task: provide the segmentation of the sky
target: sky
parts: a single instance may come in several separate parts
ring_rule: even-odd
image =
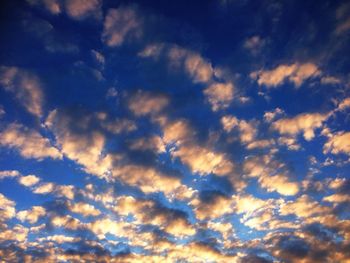
[[[307,0],[285,1],[271,0],[147,1],[57,0],[1,0],[0,23],[0,259],[6,262],[220,262],[254,263],[283,262],[289,263],[328,262],[345,263],[350,261],[350,2],[334,0]]]

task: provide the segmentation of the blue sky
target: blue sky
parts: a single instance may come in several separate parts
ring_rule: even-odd
[[[0,15],[0,257],[7,262],[207,262],[348,262],[350,258],[350,177],[350,59],[350,1],[237,1],[233,0],[201,1],[171,1],[27,0],[23,1],[2,1]]]

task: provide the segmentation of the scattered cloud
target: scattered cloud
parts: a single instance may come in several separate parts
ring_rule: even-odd
[[[46,214],[46,212],[44,208],[40,206],[34,206],[29,210],[24,210],[17,212],[17,215],[16,215],[19,220],[23,222],[23,221],[27,221],[31,224],[35,224],[39,219],[41,217],[45,216]]]
[[[13,93],[15,97],[26,109],[30,113],[40,118],[43,113],[43,106],[44,98],[41,85],[41,82],[37,76],[25,70],[15,67],[0,66],[0,83],[6,91]]]
[[[131,97],[128,104],[129,109],[137,116],[141,116],[149,114],[155,114],[159,113],[169,104],[169,100],[166,96],[162,95],[153,94],[139,90],[136,94]]]
[[[250,51],[253,55],[257,55],[262,49],[266,43],[266,41],[259,36],[256,35],[246,39],[243,45],[244,48]]]
[[[93,17],[97,19],[101,17],[102,13],[101,7],[102,3],[100,0],[93,0],[89,1],[79,0],[68,0],[64,1],[58,0],[26,0],[30,5],[42,7],[54,15],[58,15],[64,12],[71,18],[76,20],[80,20],[84,19],[88,17]]]
[[[280,65],[273,69],[269,70],[261,70],[250,73],[251,78],[257,80],[259,85],[264,85],[269,88],[273,88],[281,85],[287,80],[293,83],[297,87],[302,86],[303,82],[311,78],[319,76],[321,72],[318,67],[318,66],[312,63],[306,63],[302,64],[298,63],[292,64],[284,64]]]
[[[228,108],[230,104],[233,100],[234,92],[234,87],[232,83],[214,83],[203,91],[212,107],[213,112],[214,111],[218,111],[219,109],[223,109]]]
[[[315,136],[315,130],[322,127],[323,123],[329,118],[329,114],[312,113],[303,113],[291,118],[284,118],[277,120],[273,122],[271,127],[275,130],[284,135],[289,135],[294,137],[301,133],[303,134],[304,138],[308,141],[312,140]]]
[[[117,9],[109,9],[105,18],[104,23],[104,27],[102,35],[102,39],[108,46],[113,47],[117,47],[122,45],[125,41],[138,39],[142,36],[143,32],[142,25],[142,20],[136,9],[131,7],[120,7]]]
[[[50,140],[44,137],[36,131],[28,128],[20,124],[14,123],[8,125],[5,129],[0,132],[0,146],[5,147],[11,148],[16,150],[25,158],[33,158],[41,160],[45,158],[62,159],[62,155],[59,150],[51,145]]]
[[[350,153],[350,132],[339,132],[331,136],[325,144],[323,148],[324,153],[328,153],[329,152],[333,154],[337,154],[342,153],[349,155]]]

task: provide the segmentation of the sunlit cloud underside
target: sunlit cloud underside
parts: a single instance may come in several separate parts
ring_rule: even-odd
[[[282,262],[292,263],[327,262],[343,263],[350,262],[350,46],[350,1],[236,1],[232,0],[192,1],[6,0],[1,2],[0,49],[0,262],[228,262],[251,263]]]

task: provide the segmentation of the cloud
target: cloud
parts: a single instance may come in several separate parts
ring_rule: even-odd
[[[33,186],[33,185],[37,184],[40,180],[41,179],[34,175],[29,175],[25,176],[22,176],[18,178],[18,182],[23,185],[27,187]]]
[[[40,160],[46,158],[58,159],[62,159],[62,155],[58,149],[52,146],[49,140],[36,131],[23,126],[22,124],[13,123],[8,125],[4,130],[0,132],[0,145],[4,147],[12,148],[18,150],[21,155],[25,158],[32,158]]]
[[[342,202],[350,203],[350,195],[346,194],[332,194],[334,195],[330,195],[323,198],[323,201],[334,203],[344,203]]]
[[[343,153],[349,155],[350,155],[350,132],[339,132],[330,136],[325,144],[323,148],[323,151],[325,154],[331,152],[329,153],[336,154]]]
[[[69,206],[68,207],[71,212],[83,215],[84,217],[91,216],[97,216],[101,214],[100,210],[96,209],[93,205],[87,203],[81,202],[74,202],[76,203],[69,204]]]
[[[219,176],[232,176],[236,165],[228,158],[226,154],[216,151],[212,147],[198,144],[195,137],[196,132],[192,128],[186,120],[181,120],[169,121],[165,120],[161,125],[163,132],[163,140],[165,144],[170,145],[175,143],[174,148],[170,149],[171,156],[179,158],[181,162],[189,167],[192,173],[197,173],[200,175],[207,175],[212,173]]]
[[[229,106],[233,99],[234,93],[234,87],[232,83],[214,83],[204,90],[203,92],[207,97],[208,100],[212,107],[212,110],[215,111],[229,107]]]
[[[172,157],[179,157],[182,162],[190,167],[192,173],[197,173],[201,175],[206,175],[212,173],[218,175],[227,175],[233,172],[234,168],[234,164],[229,160],[227,158],[224,154],[213,151],[204,147],[201,147],[197,145],[190,145],[182,146],[177,150],[172,153]]]
[[[24,210],[17,212],[16,218],[17,217],[21,222],[27,221],[31,224],[35,224],[39,219],[41,217],[42,217],[46,215],[46,209],[40,206],[34,206],[29,210]]]
[[[230,197],[225,196],[220,193],[214,192],[208,192],[206,191],[201,193],[201,196],[198,197],[191,200],[190,204],[192,207],[197,219],[201,220],[216,219],[224,215],[233,213],[235,211],[234,200]]]
[[[100,18],[102,14],[101,11],[101,6],[102,2],[99,0],[91,0],[87,1],[83,0],[66,0],[65,3],[65,8],[67,13],[69,17],[79,20],[89,16],[92,16],[96,18]]]
[[[16,170],[6,170],[4,171],[0,171],[0,180],[3,179],[8,178],[12,178],[20,176],[20,173]]]
[[[166,144],[170,144],[174,143],[177,144],[181,144],[187,141],[189,141],[193,140],[193,137],[195,133],[186,120],[177,120],[172,122],[168,122],[163,125],[163,140]]]
[[[261,50],[262,49],[266,42],[266,41],[259,36],[253,36],[251,37],[246,39],[243,45],[244,48],[250,51],[253,55],[257,55]]]
[[[8,199],[7,197],[0,193],[0,223],[2,223],[7,220],[10,219],[15,216],[16,212],[15,207],[16,203],[12,200]]]
[[[130,98],[128,104],[128,108],[137,116],[142,116],[150,114],[156,114],[161,112],[169,103],[169,101],[167,97],[163,95],[155,94],[151,94],[151,93],[139,90],[139,91]]]
[[[106,138],[104,134],[96,128],[93,128],[93,124],[96,119],[94,116],[87,114],[80,119],[76,118],[79,116],[70,115],[66,112],[58,110],[51,111],[45,123],[48,128],[53,131],[58,145],[59,145],[63,154],[67,157],[77,162],[78,164],[82,165],[84,170],[89,173],[103,177],[108,175],[114,159],[113,155],[104,154],[104,147],[106,142]]]
[[[184,62],[185,64],[185,68],[188,73],[192,78],[195,83],[199,82],[203,82],[203,83],[207,82],[211,79],[213,72],[213,70],[211,64],[205,60],[199,55],[194,53],[189,53],[186,57]],[[177,59],[175,50],[172,50],[170,53],[171,58],[173,58]]]
[[[208,83],[213,79],[214,70],[210,62],[204,58],[196,52],[174,45],[163,43],[157,43],[146,46],[144,50],[139,53],[140,57],[157,59],[163,55],[168,62],[170,69],[181,69],[185,71],[194,83]]]
[[[91,49],[93,50],[91,50],[91,55],[97,65],[102,69],[104,69],[105,64],[106,60],[104,55],[100,52],[96,50]]]
[[[180,237],[194,235],[196,232],[194,228],[188,221],[185,215],[182,211],[175,210],[163,207],[153,201],[149,200],[138,200],[130,196],[120,196],[117,201],[117,205],[114,210],[119,213],[126,216],[130,214],[134,216],[137,224],[149,224],[154,225],[158,227],[168,233],[175,236]]]
[[[56,15],[61,13],[62,11],[62,5],[60,0],[27,0],[27,2],[31,5],[41,5],[51,13]]]
[[[327,120],[330,114],[310,113],[303,113],[291,118],[286,118],[277,120],[273,122],[271,127],[275,130],[284,135],[296,136],[300,133],[303,133],[304,138],[309,141],[313,139],[315,136],[314,130],[322,126],[323,122]]]
[[[269,123],[273,121],[276,117],[281,115],[285,113],[284,112],[283,110],[279,108],[276,108],[272,111],[265,111],[264,116],[264,120]]]
[[[224,246],[228,246],[228,248],[231,244],[232,240],[237,238],[236,235],[235,230],[230,222],[224,223],[226,222],[220,221],[215,221],[217,222],[211,221],[209,221],[207,225],[207,228],[220,233],[224,241]]]
[[[238,259],[236,255],[226,255],[210,246],[205,244],[197,243],[193,242],[186,245],[180,246],[174,249],[169,251],[168,256],[170,258],[175,262],[178,261],[196,261],[201,262],[205,261],[212,262],[234,262]]]
[[[102,39],[108,46],[112,47],[116,47],[120,46],[127,40],[133,40],[138,39],[142,36],[143,32],[142,24],[142,20],[136,9],[131,7],[120,7],[117,9],[109,9],[105,18],[104,23],[104,27],[102,35]]]
[[[338,189],[345,185],[346,181],[346,179],[344,178],[334,178],[336,179],[331,179],[328,183],[328,187],[332,189]]]
[[[4,116],[6,113],[6,111],[5,111],[3,106],[1,104],[0,106],[0,118]]]
[[[337,109],[335,110],[344,111],[349,108],[350,108],[350,97],[346,98],[339,103]]]
[[[85,226],[92,231],[99,239],[103,239],[106,238],[106,234],[110,234],[117,237],[123,237],[127,238],[127,237],[131,236],[134,231],[134,227],[131,223],[124,221],[116,221],[109,218],[103,218],[90,223]]]
[[[282,174],[276,174],[278,175],[260,177],[262,178],[259,181],[262,187],[267,189],[268,192],[278,191],[277,192],[282,195],[291,196],[296,195],[299,191],[299,187],[298,183],[289,181],[289,178]]]
[[[101,6],[102,2],[99,0],[91,0],[87,1],[83,0],[67,0],[63,1],[59,0],[26,0],[31,5],[36,6],[40,6],[44,8],[52,14],[56,15],[60,14],[65,11],[67,15],[71,18],[76,20],[80,20],[84,19],[88,17],[93,17],[96,19],[100,18],[102,14],[101,11]]]
[[[288,136],[286,137],[282,137],[278,138],[278,142],[280,145],[284,145],[287,146],[288,150],[295,151],[299,150],[301,149],[301,145],[298,143],[296,138],[292,136]]]
[[[114,119],[116,120],[107,121],[103,121],[102,119],[101,126],[109,132],[114,134],[127,133],[133,131],[137,129],[137,126],[135,122],[127,119]]]
[[[313,201],[310,197],[306,195],[303,195],[294,201],[289,201],[280,207],[280,211],[281,215],[288,215],[293,214],[299,217],[309,217],[322,214],[326,214],[331,213],[331,208],[325,206],[321,206],[317,201]]]
[[[161,137],[154,135],[154,136],[147,138],[139,138],[131,142],[129,148],[133,150],[150,151],[152,151],[156,153],[162,153],[166,151],[164,142],[163,141]]]
[[[53,183],[43,183],[38,186],[35,186],[33,193],[38,194],[46,194],[51,193],[53,192],[55,188],[55,184]]]
[[[322,73],[315,64],[311,63],[306,63],[302,64],[296,63],[289,65],[285,64],[277,66],[275,69],[269,70],[263,70],[252,72],[250,75],[252,79],[257,79],[258,85],[264,85],[268,87],[276,87],[282,84],[287,80],[293,83],[297,88],[305,81],[310,78],[312,78],[320,75]]]
[[[349,30],[350,28],[350,18],[347,19],[339,24],[336,29],[336,33],[339,34],[340,34]]]
[[[259,146],[259,144],[265,145],[268,141],[264,142],[260,141],[260,143],[257,143],[257,141],[254,141],[256,138],[258,132],[257,127],[257,123],[253,121],[240,120],[234,116],[230,115],[226,115],[221,118],[221,123],[223,127],[224,131],[229,132],[236,128],[239,132],[239,137],[242,144],[252,143],[253,142],[255,144],[251,144],[250,148],[254,148],[255,146]]]
[[[41,117],[43,109],[42,110],[44,99],[41,83],[38,77],[32,73],[22,69],[16,67],[12,67],[0,66],[0,83],[6,91],[13,93],[20,104],[25,107],[28,112],[38,117]]]
[[[350,18],[349,13],[350,7],[348,3],[344,3],[337,8],[336,13],[336,17],[338,21],[335,31],[335,35],[336,33],[338,35],[343,34],[350,29]]]
[[[5,230],[0,232],[0,242],[12,241],[13,242],[24,242],[27,238],[29,230],[21,225],[17,224],[11,229],[5,229]]]
[[[334,85],[342,83],[340,82],[342,81],[338,78],[331,76],[325,76],[321,78],[321,84],[326,85]]]
[[[231,80],[227,82],[227,78],[218,75],[218,81],[213,79],[215,70],[219,72],[219,69],[214,69],[210,61],[194,51],[173,44],[163,43],[154,43],[145,47],[139,54],[140,57],[147,58],[152,58],[155,60],[162,58],[167,62],[168,68],[172,71],[181,70],[185,72],[194,83],[208,84],[208,86],[203,92],[210,104],[213,111],[216,111],[227,108],[233,100],[236,89]]]
[[[150,193],[163,192],[167,196],[174,194],[178,189],[182,186],[181,181],[178,177],[175,177],[164,174],[152,167],[148,167],[139,165],[131,165],[115,166],[112,171],[112,176],[116,179],[131,186],[137,187],[145,193]]]
[[[247,149],[261,149],[268,148],[274,145],[275,143],[276,142],[272,139],[268,140],[269,139],[265,139],[263,140],[257,140],[252,142],[247,145]]]
[[[296,195],[299,191],[299,183],[291,181],[288,174],[289,172],[284,164],[278,161],[272,159],[272,157],[267,155],[261,156],[253,157],[246,159],[243,165],[243,169],[246,174],[251,177],[257,177],[259,183],[261,187],[266,189],[269,192],[273,192],[275,191],[282,195],[289,196]]]
[[[39,242],[47,241],[54,242],[59,244],[68,243],[76,243],[80,241],[81,241],[81,239],[80,237],[76,237],[61,235],[54,235],[50,236],[39,238],[38,239]]]

